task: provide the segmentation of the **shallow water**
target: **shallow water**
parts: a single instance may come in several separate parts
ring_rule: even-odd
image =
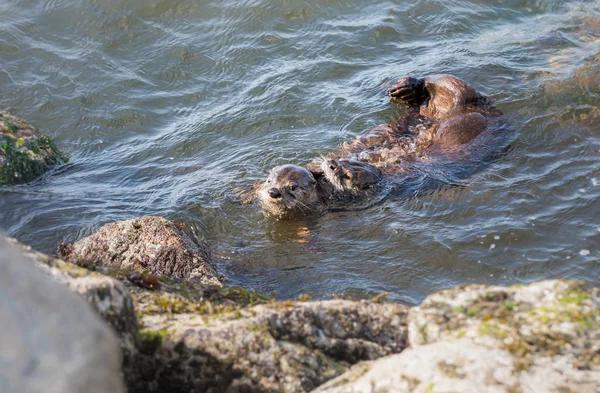
[[[108,222],[144,215],[159,215],[184,222],[213,246],[221,269],[232,283],[286,298],[304,293],[316,297],[372,295],[386,290],[394,300],[414,305],[432,291],[463,283],[511,284],[549,278],[581,279],[600,286],[600,72],[600,5],[594,1],[490,0],[472,1],[298,1],[276,0],[231,1],[167,0],[7,0],[0,2],[0,107],[24,118],[56,138],[59,145],[71,154],[71,163],[29,185],[0,188],[0,228],[40,250],[53,253],[59,240],[75,241]],[[272,166],[287,163],[305,164],[373,126],[393,119],[402,109],[389,103],[380,86],[406,74],[419,76],[447,72],[463,78],[489,97],[506,115],[515,132],[515,140],[506,156],[468,179],[468,187],[446,189],[421,198],[390,200],[361,211],[331,213],[303,221],[279,222],[264,218],[256,206],[239,204],[234,195],[264,178]]]

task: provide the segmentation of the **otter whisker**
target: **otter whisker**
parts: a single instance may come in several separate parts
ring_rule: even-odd
[[[307,211],[301,208],[304,207],[310,212],[312,210],[309,206],[302,202],[298,200],[296,200],[299,208],[302,212],[303,214],[307,214]]]

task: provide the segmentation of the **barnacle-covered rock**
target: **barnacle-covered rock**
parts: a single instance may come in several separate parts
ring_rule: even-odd
[[[563,357],[551,358],[541,358],[527,370],[521,370],[518,358],[508,351],[476,343],[467,338],[450,341],[443,341],[407,349],[402,354],[390,356],[371,362],[362,362],[356,365],[347,373],[323,385],[312,393],[411,393],[415,392],[424,393],[458,392],[465,393],[542,393],[567,392],[590,393],[598,392],[599,383],[597,371],[574,369]]]
[[[95,265],[102,266],[109,266],[141,272],[148,272],[157,276],[162,276],[209,285],[221,285],[209,248],[184,230],[183,225],[171,222],[164,218],[155,216],[145,216],[134,219],[110,223],[103,226],[95,233],[78,241],[71,246],[63,245],[61,249],[61,256],[64,260],[76,263],[90,262]]]
[[[521,286],[505,287],[473,285],[442,291],[427,297],[421,305],[410,310],[409,339],[411,346],[464,337],[469,338],[478,343],[487,343],[515,354],[524,367],[532,364],[537,358],[559,356],[568,358],[575,368],[597,368],[600,372],[600,293],[598,289],[586,290],[582,282],[558,280],[540,282]]]
[[[68,157],[58,149],[51,138],[40,134],[31,124],[4,111],[0,111],[0,185],[10,185],[28,182],[36,178],[54,166],[68,162]]]

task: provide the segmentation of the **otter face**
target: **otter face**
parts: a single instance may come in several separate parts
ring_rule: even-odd
[[[321,168],[324,172],[326,179],[332,184],[336,191],[341,192],[358,194],[362,191],[372,188],[379,184],[382,178],[382,174],[381,170],[371,165],[357,161],[343,160],[326,160],[321,164]]]
[[[257,194],[259,200],[264,210],[269,214],[279,216],[299,214],[308,214],[318,209],[321,204],[321,200],[316,180],[312,173],[307,169],[296,165],[282,165],[274,168],[263,185],[258,189]]]

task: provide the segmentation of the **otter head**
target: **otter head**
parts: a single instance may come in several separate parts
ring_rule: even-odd
[[[327,180],[330,182],[337,192],[358,194],[364,191],[375,187],[381,182],[382,176],[381,170],[371,165],[359,161],[343,160],[334,160],[330,159],[325,161],[320,165]]]
[[[284,165],[273,168],[267,179],[257,191],[258,198],[263,208],[269,215],[282,216],[301,214],[308,214],[317,210],[323,206],[321,191],[316,178],[317,174],[312,172],[306,168],[294,165]]]

